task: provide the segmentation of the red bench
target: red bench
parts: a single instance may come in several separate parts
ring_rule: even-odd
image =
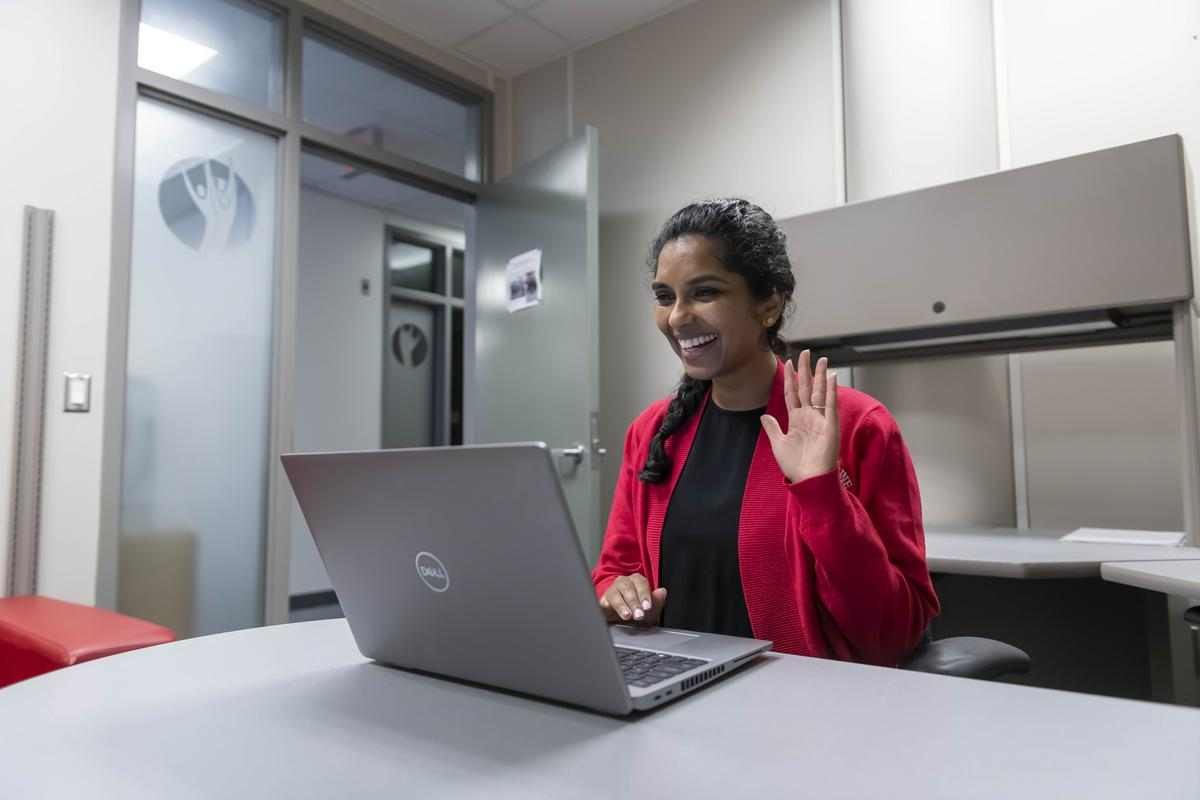
[[[103,609],[37,596],[0,597],[0,687],[68,666],[106,656],[152,645],[173,641],[175,637],[171,630],[159,625]]]

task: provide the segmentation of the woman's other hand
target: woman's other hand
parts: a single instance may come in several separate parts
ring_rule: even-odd
[[[609,622],[628,621],[649,625],[657,625],[660,619],[667,593],[665,588],[651,590],[649,582],[643,575],[635,573],[615,579],[599,600],[599,604]]]
[[[788,429],[785,434],[774,417],[765,414],[761,420],[779,467],[789,482],[794,483],[832,471],[837,465],[840,440],[837,400],[837,379],[835,373],[827,373],[828,361],[822,356],[813,372],[810,367],[811,353],[805,349],[799,356],[798,367],[794,368],[790,361],[785,364],[784,392],[788,414]]]

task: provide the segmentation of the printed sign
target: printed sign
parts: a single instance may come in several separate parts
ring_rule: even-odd
[[[506,280],[508,288],[508,309],[510,313],[537,305],[542,301],[542,281],[541,270],[542,250],[535,249],[516,256],[509,260],[506,269]]]

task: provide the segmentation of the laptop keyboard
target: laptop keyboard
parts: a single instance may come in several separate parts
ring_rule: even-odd
[[[615,650],[620,668],[628,685],[636,687],[647,687],[671,678],[681,673],[707,663],[705,660],[616,646]]]

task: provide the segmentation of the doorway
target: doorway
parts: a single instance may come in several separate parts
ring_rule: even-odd
[[[302,155],[299,238],[297,270],[293,448],[299,452],[342,451],[461,443],[463,357],[466,232],[474,208],[321,152],[307,151]],[[303,517],[292,500],[289,617],[293,621],[341,616],[337,601]]]

